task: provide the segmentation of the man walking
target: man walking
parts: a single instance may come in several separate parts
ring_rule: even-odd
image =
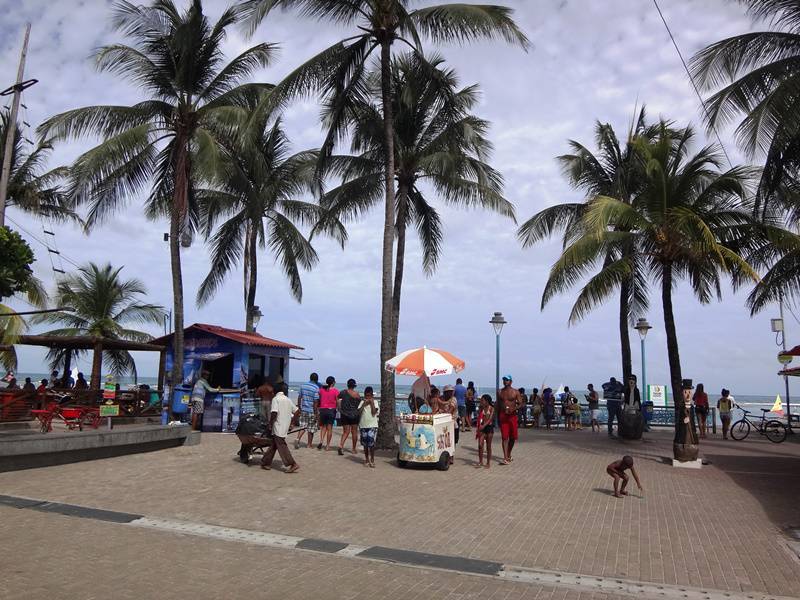
[[[300,409],[300,427],[306,429],[301,429],[298,434],[295,444],[295,449],[299,449],[304,433],[308,436],[307,448],[313,447],[313,436],[318,431],[319,391],[318,374],[313,372],[310,376],[309,381],[301,385],[298,397],[298,406]]]
[[[498,402],[499,424],[501,432],[504,460],[500,463],[506,465],[512,463],[512,451],[518,436],[518,412],[522,403],[522,399],[518,391],[512,385],[512,375],[507,375],[502,378],[503,386],[499,393]]]
[[[467,388],[463,384],[463,380],[459,377],[454,388],[454,393],[457,405],[458,417],[461,421],[461,426],[464,431],[470,431],[471,427],[466,409]]]
[[[604,398],[606,402],[608,414],[607,424],[609,437],[614,437],[613,428],[613,423],[616,418],[618,428],[621,420],[621,414],[622,394],[625,387],[612,376],[610,380],[602,385]]]
[[[293,458],[286,443],[286,439],[293,417],[297,416],[300,411],[286,395],[288,389],[285,383],[277,386],[279,391],[274,397],[271,405],[270,424],[273,442],[262,458],[261,469],[270,470],[275,453],[279,453],[284,466],[289,468],[284,471],[292,474],[299,470],[299,466]]]

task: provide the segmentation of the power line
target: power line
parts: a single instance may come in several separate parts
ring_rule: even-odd
[[[14,223],[17,227],[43,246],[47,249],[49,254],[51,252],[51,248],[46,242],[39,238],[21,225],[8,215],[6,217],[10,222]],[[79,264],[68,257],[62,253],[59,252],[59,256],[77,268],[82,268]]]
[[[697,86],[690,72],[687,64],[667,22],[662,12],[657,0],[653,0],[653,2],[684,68],[684,69],[697,96],[712,130],[725,156],[730,167],[732,168],[733,164],[717,130],[710,117],[707,107]]]

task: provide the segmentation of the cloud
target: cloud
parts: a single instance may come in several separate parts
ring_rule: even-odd
[[[562,179],[554,157],[567,151],[568,138],[592,145],[595,120],[612,123],[619,132],[628,126],[635,104],[647,103],[652,118],[660,114],[682,123],[699,123],[699,104],[653,5],[629,0],[548,3],[517,0],[509,3],[534,45],[529,54],[501,44],[441,48],[441,52],[456,69],[463,84],[480,83],[483,93],[478,113],[492,122],[493,162],[505,175],[507,197],[514,202],[521,222],[548,205],[582,198]],[[502,309],[509,322],[502,334],[502,365],[523,386],[566,383],[578,388],[620,374],[616,309],[612,301],[570,328],[566,322],[577,291],[555,298],[542,312],[539,307],[544,281],[559,249],[557,240],[523,251],[517,242],[514,223],[493,215],[440,207],[447,237],[439,271],[429,279],[422,273],[420,247],[413,235],[409,241],[399,347],[427,344],[450,349],[467,360],[465,377],[490,386],[494,375],[494,335],[488,321],[493,311]],[[315,361],[292,363],[293,378],[303,377],[308,369],[367,382],[379,379],[379,358],[381,210],[374,210],[366,219],[350,226],[350,242],[344,252],[330,241],[319,241],[320,266],[303,276],[304,296],[302,306],[291,299],[285,279],[268,254],[260,256],[258,303],[265,314],[259,329],[267,335],[301,344]],[[0,28],[0,81],[12,82],[23,25],[29,19],[33,25],[27,75],[41,81],[25,94],[26,118],[33,126],[54,113],[89,104],[129,104],[142,98],[139,91],[121,78],[96,73],[89,57],[95,47],[121,39],[109,28],[110,4],[104,0],[1,2],[4,18]],[[684,373],[715,388],[723,385],[741,393],[773,393],[779,389],[768,312],[751,320],[743,306],[744,296],[726,291],[725,301],[701,307],[681,285],[676,292],[676,312]],[[146,280],[151,301],[172,306],[168,248],[161,238],[168,224],[144,220],[140,212],[141,200],[133,198],[124,211],[87,237],[70,225],[57,229],[57,243],[64,254],[79,263],[89,259],[125,265],[124,275]],[[342,26],[313,22],[279,10],[249,41],[237,30],[230,31],[225,46],[229,58],[257,40],[281,43],[279,61],[257,75],[261,81],[276,81],[304,60],[350,33]],[[753,28],[737,3],[710,0],[665,4],[665,14],[686,57],[709,42]],[[192,298],[208,269],[208,250],[198,242],[183,253],[187,322],[212,322],[234,327],[243,326],[241,273],[234,273],[210,305],[198,310]],[[317,146],[323,137],[315,101],[309,99],[289,106],[284,119],[296,149]],[[666,383],[668,373],[659,297],[654,290],[649,318],[654,327],[647,340],[649,381]],[[54,162],[66,163],[90,146],[92,139],[58,146]],[[52,285],[53,275],[44,248],[32,240],[37,256],[36,273]],[[42,354],[28,349],[21,352],[23,370],[39,371]],[[41,224],[11,210],[11,217],[41,238]],[[139,371],[153,373],[156,359],[143,355]],[[225,4],[206,1],[206,13],[218,17]],[[723,132],[727,150],[739,158],[728,132]],[[640,362],[633,333],[636,371]]]

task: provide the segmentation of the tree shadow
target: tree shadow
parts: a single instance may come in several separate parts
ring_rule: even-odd
[[[740,455],[705,453],[706,457],[713,460],[714,466],[726,474],[734,483],[747,492],[760,503],[768,518],[781,529],[786,530],[800,525],[800,512],[797,507],[797,499],[800,495],[800,479],[797,475],[800,471],[800,456],[762,456],[759,449],[759,454]]]

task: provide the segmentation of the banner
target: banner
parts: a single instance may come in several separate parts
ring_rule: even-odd
[[[659,407],[667,407],[667,391],[665,385],[655,385],[648,385],[649,397],[650,401],[652,401],[654,406]]]

